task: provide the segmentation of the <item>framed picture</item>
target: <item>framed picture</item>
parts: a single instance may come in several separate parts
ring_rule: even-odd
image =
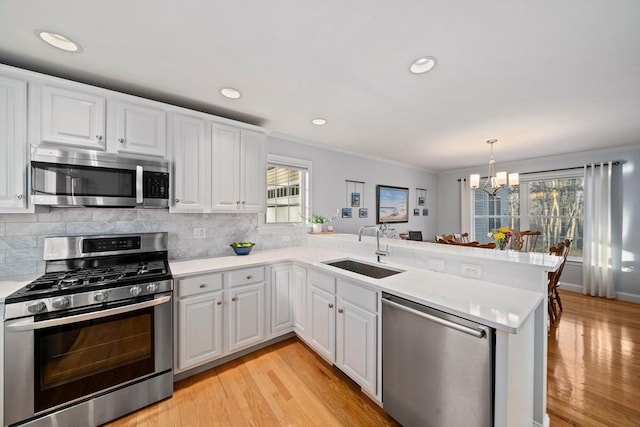
[[[405,188],[381,185],[376,185],[376,224],[391,223],[404,223],[408,222],[408,205],[409,189]]]
[[[342,218],[352,218],[352,209],[350,208],[342,208]]]
[[[429,209],[423,209],[423,216],[428,216],[429,212]]]
[[[368,218],[368,208],[360,208],[359,211],[359,218]]]
[[[420,209],[413,209],[413,215],[416,216],[420,216]]]
[[[421,196],[419,196],[418,199],[418,206],[425,206],[425,197]]]
[[[351,207],[359,207],[360,205],[360,193],[354,192],[355,193],[351,193]]]

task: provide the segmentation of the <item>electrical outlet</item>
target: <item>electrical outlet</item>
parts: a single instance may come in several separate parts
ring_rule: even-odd
[[[287,235],[282,235],[281,238],[281,242],[288,242],[292,239],[289,238],[291,237]]]
[[[193,238],[206,238],[206,228],[194,228],[193,231]]]
[[[468,277],[477,278],[481,278],[482,274],[482,269],[480,265],[468,264],[462,264],[462,275]]]
[[[439,272],[444,272],[445,270],[445,260],[443,259],[437,259],[433,258],[428,260],[428,269]]]

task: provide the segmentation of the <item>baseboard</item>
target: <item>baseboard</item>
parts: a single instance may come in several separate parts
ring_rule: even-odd
[[[625,292],[621,292],[617,291],[614,297],[619,300],[624,301],[636,303],[640,303],[640,294],[637,294]],[[570,283],[560,282],[558,287],[564,291],[568,291],[583,294],[583,289],[581,285],[571,284]]]

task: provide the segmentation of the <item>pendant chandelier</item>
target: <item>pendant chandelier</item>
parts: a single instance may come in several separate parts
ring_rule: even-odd
[[[508,185],[511,186],[519,185],[519,177],[518,173],[508,173],[505,171],[495,173],[495,162],[493,152],[493,146],[497,141],[497,139],[491,139],[487,141],[491,148],[491,157],[489,163],[489,172],[486,181],[482,187],[480,187],[480,174],[470,174],[470,185],[471,189],[480,189],[485,192],[490,196],[495,196],[500,189]]]

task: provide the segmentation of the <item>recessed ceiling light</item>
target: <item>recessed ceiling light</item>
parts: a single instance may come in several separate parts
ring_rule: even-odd
[[[323,126],[327,124],[327,120],[323,118],[315,118],[311,120],[311,123],[317,126]]]
[[[410,67],[410,71],[415,74],[422,74],[427,72],[434,68],[436,64],[437,60],[434,56],[426,56],[418,59],[412,63]]]
[[[236,89],[228,87],[227,87],[220,89],[220,93],[224,96],[231,99],[237,99],[241,97],[241,93]]]
[[[36,34],[45,42],[52,46],[57,48],[68,52],[79,53],[82,51],[82,47],[67,37],[63,35],[56,33],[48,31],[42,30],[36,30]]]

